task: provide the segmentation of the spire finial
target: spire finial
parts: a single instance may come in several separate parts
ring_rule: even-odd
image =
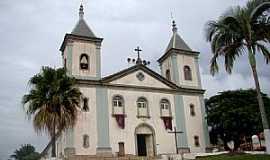
[[[171,12],[172,25],[172,29],[173,33],[176,33],[177,31],[176,23],[173,16],[173,13]]]
[[[173,20],[172,23],[172,30],[175,34],[177,32],[177,28],[175,20]]]
[[[84,15],[84,10],[82,2],[81,3],[79,10],[79,15],[80,19],[83,19]]]

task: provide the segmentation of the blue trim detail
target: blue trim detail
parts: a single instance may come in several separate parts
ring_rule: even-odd
[[[74,129],[72,128],[68,128],[66,131],[66,135],[67,139],[66,140],[66,144],[67,146],[65,147],[74,147]]]
[[[97,47],[96,50],[96,73],[97,79],[101,79],[101,58],[100,47]]]
[[[201,90],[202,86],[201,79],[199,65],[198,58],[200,57],[195,57],[195,64],[196,68],[197,80],[198,86]]]
[[[177,55],[176,54],[172,54],[171,58],[172,62],[172,67],[173,77],[173,81],[178,85],[180,85],[179,75],[179,71],[177,65]]]
[[[178,144],[177,143],[178,148],[187,148],[188,146],[187,138],[187,134],[185,118],[184,104],[183,100],[183,96],[181,95],[174,95],[175,113],[176,119],[175,117],[176,127],[178,131],[180,131],[179,130],[183,132],[182,134],[178,134],[177,138]]]
[[[109,129],[109,117],[108,98],[108,93],[106,88],[97,87],[96,90],[96,103],[97,129],[97,139],[98,137],[97,144],[97,148],[110,148],[110,144]]]
[[[208,126],[206,118],[205,105],[203,96],[201,96],[199,97],[201,106],[202,120],[203,131],[204,135],[205,143],[206,147],[209,147],[210,145],[210,140],[209,135]]]
[[[68,44],[66,47],[67,49],[67,53],[66,51],[67,57],[67,73],[70,75],[72,75],[72,58],[73,60],[72,55],[72,51],[73,45],[72,44]]]

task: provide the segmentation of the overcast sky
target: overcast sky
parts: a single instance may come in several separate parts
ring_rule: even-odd
[[[202,77],[203,88],[206,89],[206,98],[223,90],[243,88],[250,88],[254,86],[253,79],[251,76],[250,68],[247,62],[247,57],[241,57],[235,66],[234,70],[232,75],[227,75],[224,71],[222,62],[220,74],[214,77],[209,75],[209,61],[211,57],[209,46],[205,41],[203,30],[206,22],[216,18],[230,6],[244,4],[247,0],[129,0],[93,0],[84,2],[85,10],[85,18],[91,28],[97,36],[104,38],[102,49],[102,75],[106,75],[111,74],[127,67],[126,58],[136,56],[132,49],[139,45],[143,50],[142,55],[144,59],[151,61],[151,68],[158,71],[158,67],[156,60],[163,54],[171,36],[171,12],[173,12],[173,16],[176,21],[179,33],[192,49],[201,52],[200,57],[200,66]],[[22,144],[29,143],[33,144],[40,151],[47,145],[48,141],[45,135],[36,135],[33,130],[31,123],[27,120],[22,110],[21,101],[23,94],[27,93],[27,81],[45,65],[54,66],[61,66],[61,60],[59,48],[66,32],[71,32],[78,19],[78,7],[81,0],[0,0],[0,50],[1,48],[0,68],[0,160],[5,159],[17,148]],[[270,65],[265,65],[263,57],[258,56],[258,68],[262,89],[265,93],[270,94]]]

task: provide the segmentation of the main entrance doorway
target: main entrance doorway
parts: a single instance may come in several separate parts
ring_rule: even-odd
[[[145,124],[138,126],[135,131],[136,147],[136,152],[138,156],[154,156],[155,154],[155,145],[154,133],[153,129],[149,126]]]
[[[138,152],[138,156],[147,156],[146,140],[146,135],[140,134],[138,134],[137,137],[137,142]]]

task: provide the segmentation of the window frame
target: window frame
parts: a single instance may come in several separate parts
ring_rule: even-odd
[[[167,69],[165,72],[165,76],[167,80],[171,81],[171,73],[170,69]]]
[[[195,135],[194,138],[194,146],[196,147],[200,147],[200,140],[199,136]]]
[[[162,98],[160,101],[159,106],[160,104],[160,116],[162,117],[166,117],[162,115],[162,110],[165,110],[163,107],[166,105],[162,105],[166,103],[164,101],[168,102],[167,103],[167,107],[168,107],[166,110],[167,110],[168,109],[169,111],[169,117],[172,117],[171,106],[171,105],[170,101],[166,98]]]
[[[83,112],[88,112],[90,110],[89,105],[89,98],[85,97],[83,97],[82,100],[82,108],[81,108]],[[86,105],[86,106],[85,107],[85,105]]]
[[[183,67],[184,76],[184,80],[188,81],[192,81],[193,77],[192,79],[192,71],[190,66],[186,65]]]
[[[88,148],[90,147],[90,138],[88,134],[83,134],[83,145],[82,143],[83,148],[87,149]]]
[[[112,98],[112,114],[115,115],[115,109],[113,108],[117,107],[123,107],[123,113],[121,114],[125,114],[125,104],[124,97],[122,95],[116,94],[118,95],[113,95]],[[118,101],[116,102],[117,104],[117,105],[113,105],[115,104],[115,101]],[[122,105],[119,106],[119,104],[120,104]],[[115,98],[120,98],[118,99]],[[120,101],[120,103],[118,102]]]
[[[86,71],[90,69],[90,60],[89,55],[85,54],[87,53],[83,53],[80,55],[79,62],[79,66],[80,70]],[[82,64],[81,61],[84,56],[86,57],[87,63],[87,69],[82,68]]]
[[[139,97],[136,102],[137,112],[137,117],[140,118],[150,118],[149,108],[149,104],[147,98],[143,97]],[[140,115],[140,114],[139,110],[141,109],[145,109],[145,107],[147,111],[147,115]],[[144,100],[143,102],[140,100]],[[140,107],[139,105],[140,103]]]
[[[191,103],[189,106],[190,111],[190,115],[193,117],[196,116],[195,105]]]

